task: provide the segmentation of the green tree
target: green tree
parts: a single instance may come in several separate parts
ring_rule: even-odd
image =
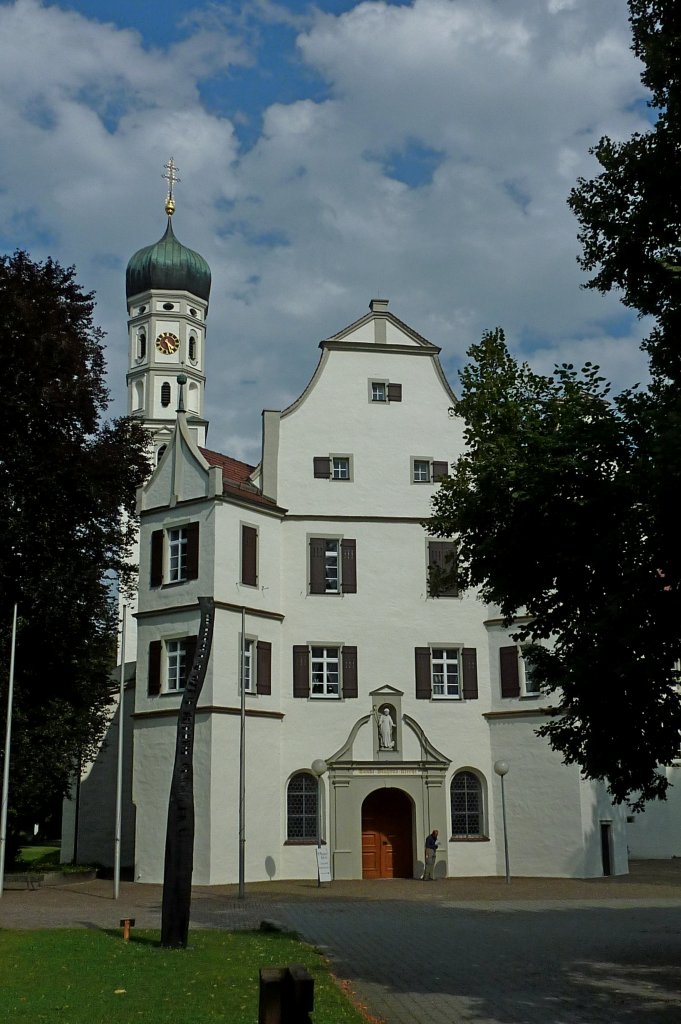
[[[39,265],[22,252],[0,259],[0,315],[6,371],[0,376],[0,653],[2,664],[0,692],[3,741],[12,611],[15,601],[19,609],[10,782],[10,829],[37,819],[55,795],[63,794],[79,757],[87,758],[101,737],[111,693],[110,673],[115,654],[117,614],[112,585],[115,578],[125,587],[133,583],[134,569],[129,560],[136,531],[134,511],[135,489],[147,476],[146,436],[140,424],[126,417],[109,423],[102,420],[108,401],[101,331],[93,325],[94,299],[77,285],[74,272],[51,260]]]
[[[664,795],[668,780],[656,768],[678,755],[681,720],[681,700],[675,686],[674,662],[681,652],[679,588],[672,587],[660,557],[654,510],[645,495],[653,469],[638,425],[636,395],[628,393],[612,400],[597,367],[588,364],[578,373],[570,364],[558,368],[553,376],[539,376],[510,356],[501,330],[486,334],[468,353],[472,361],[461,373],[461,396],[456,410],[464,417],[467,448],[434,497],[430,531],[438,536],[457,537],[457,580],[460,588],[477,587],[485,601],[498,605],[514,629],[547,693],[556,693],[561,710],[540,730],[569,763],[578,763],[587,777],[604,780],[618,803],[636,793],[638,802]]]

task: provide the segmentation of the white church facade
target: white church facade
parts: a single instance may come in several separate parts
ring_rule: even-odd
[[[334,878],[421,877],[425,835],[440,831],[435,877],[505,874],[501,780],[493,765],[505,761],[504,793],[511,872],[517,875],[590,877],[628,871],[626,810],[612,805],[603,786],[585,780],[535,735],[551,701],[538,691],[497,611],[471,593],[430,594],[429,567],[455,557],[454,544],[429,537],[424,527],[434,490],[463,449],[463,426],[436,347],[396,317],[386,300],[373,299],[366,314],[320,343],[320,357],[311,379],[288,409],[263,412],[262,457],[253,467],[207,447],[204,396],[210,273],[204,260],[176,240],[169,220],[165,238],[134,255],[128,268],[129,411],[143,419],[153,436],[158,465],[140,493],[139,586],[136,612],[128,634],[127,743],[124,855],[139,882],[162,882],[167,811],[180,702],[199,630],[199,596],[215,599],[212,652],[196,712],[194,770],[196,817],[194,883],[234,883],[238,878],[239,764],[242,682],[245,690],[245,881],[316,877],[315,849],[321,833]],[[78,829],[78,857],[105,862],[113,857],[112,829],[102,824],[101,779],[110,778],[115,742],[82,779]]]

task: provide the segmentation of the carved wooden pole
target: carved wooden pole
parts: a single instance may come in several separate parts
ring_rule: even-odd
[[[193,754],[196,705],[202,689],[211,650],[215,612],[213,598],[199,598],[201,621],[194,660],[186,682],[178,718],[176,748],[168,811],[162,908],[161,946],[181,949],[187,946],[191,900],[191,887],[193,867],[194,826]]]

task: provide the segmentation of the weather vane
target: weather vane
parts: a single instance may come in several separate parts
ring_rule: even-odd
[[[168,191],[165,206],[165,210],[168,216],[172,216],[175,210],[175,202],[173,196],[173,189],[175,184],[181,181],[178,175],[178,169],[174,162],[173,156],[164,166],[165,172],[162,176],[163,179],[168,181]]]

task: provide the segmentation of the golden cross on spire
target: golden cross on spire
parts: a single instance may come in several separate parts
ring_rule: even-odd
[[[173,156],[164,166],[165,172],[162,176],[163,179],[168,181],[168,191],[165,206],[165,210],[168,216],[172,216],[175,210],[175,203],[173,195],[174,185],[182,180],[178,176],[178,169],[174,162]]]

